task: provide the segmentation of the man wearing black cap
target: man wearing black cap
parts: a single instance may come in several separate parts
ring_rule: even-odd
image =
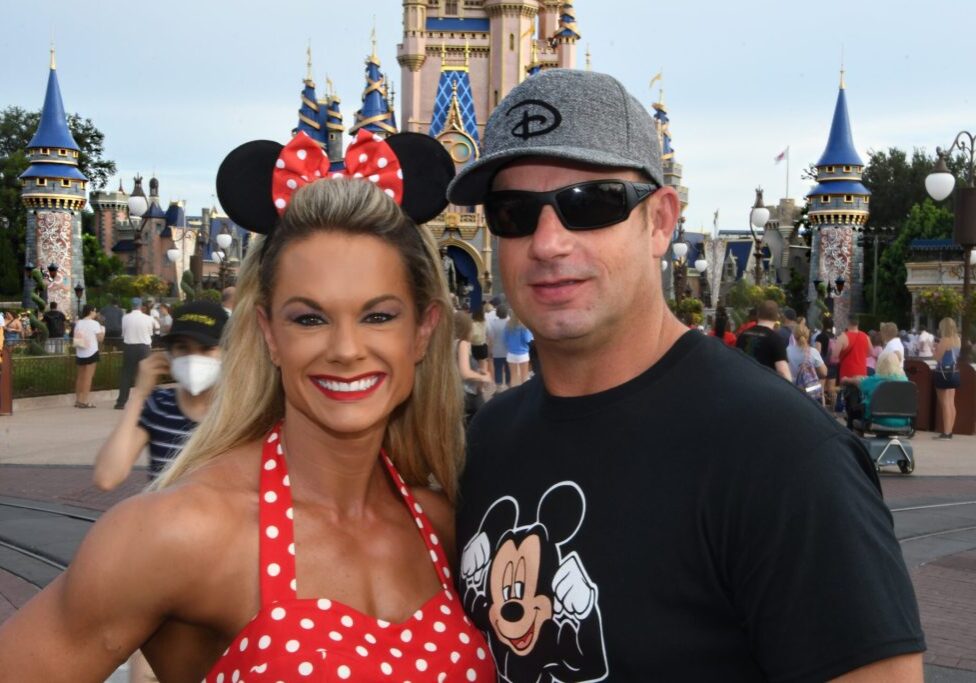
[[[167,351],[153,353],[139,363],[137,378],[119,423],[98,453],[93,477],[96,485],[104,490],[113,489],[126,479],[143,448],[148,445],[150,453],[149,468],[150,479],[154,479],[175,456],[185,440],[209,409],[212,401],[212,388],[220,375],[220,337],[228,316],[219,304],[203,301],[194,301],[186,304],[175,312],[171,332],[162,338]],[[175,388],[155,387],[158,379],[168,373],[179,385]]]
[[[668,250],[680,210],[675,190],[665,187],[655,126],[645,109],[614,78],[598,73],[553,69],[524,80],[490,114],[479,159],[462,168],[447,193],[455,205],[484,204],[489,229],[497,236],[501,276],[511,306],[535,336],[543,375],[489,402],[469,429],[469,454],[459,497],[457,539],[462,552],[458,582],[465,606],[486,635],[502,681],[778,680],[819,681],[850,674],[852,680],[921,681],[923,640],[914,595],[873,466],[858,441],[788,384],[730,348],[686,328],[669,312],[663,296],[660,261]]]

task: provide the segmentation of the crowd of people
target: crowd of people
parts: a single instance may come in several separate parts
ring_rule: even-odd
[[[161,681],[503,681],[778,680],[921,681],[925,643],[913,589],[872,462],[860,441],[790,385],[798,378],[867,375],[868,337],[853,325],[835,336],[765,302],[754,324],[731,332],[726,315],[716,316],[716,342],[688,329],[666,307],[660,274],[680,208],[678,194],[664,182],[660,145],[648,110],[613,77],[589,71],[548,69],[517,85],[487,119],[479,157],[458,171],[443,145],[426,135],[403,133],[384,139],[361,130],[337,173],[317,142],[300,132],[285,146],[261,140],[233,149],[217,172],[220,204],[235,222],[264,235],[253,241],[240,271],[236,306],[228,322],[212,309],[176,309],[164,353],[139,360],[119,424],[97,458],[96,477],[108,489],[130,470],[135,451],[148,443],[164,462],[149,491],[121,502],[95,524],[65,572],[0,627],[0,667],[26,681],[102,680],[138,649]],[[484,206],[507,296],[471,313],[455,311],[432,235],[417,226],[443,211],[448,203]],[[951,329],[945,328],[932,357],[953,358]],[[126,346],[142,346],[145,321],[137,315]],[[166,392],[153,386],[166,367],[179,386]],[[678,399],[691,389],[704,398],[694,412]],[[761,431],[768,437],[739,443],[728,435]],[[877,373],[900,359],[890,351],[877,359]]]

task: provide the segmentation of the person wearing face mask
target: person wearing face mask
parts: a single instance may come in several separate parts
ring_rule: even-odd
[[[140,362],[136,383],[121,419],[97,455],[93,476],[94,484],[103,490],[112,490],[126,479],[143,448],[148,446],[150,453],[149,477],[152,481],[177,454],[197,424],[207,412],[212,402],[212,388],[219,377],[221,361],[219,340],[228,316],[219,304],[203,301],[194,301],[186,304],[175,312],[171,331],[162,338],[167,351],[154,353]],[[156,387],[157,380],[167,373],[178,383],[178,387]]]

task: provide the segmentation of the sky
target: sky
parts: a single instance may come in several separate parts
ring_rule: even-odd
[[[786,194],[787,167],[773,158],[790,147],[789,195],[799,202],[811,184],[800,173],[823,152],[836,100],[842,59],[855,144],[865,162],[870,150],[948,147],[959,130],[976,130],[975,54],[971,48],[976,6],[972,0],[823,0],[800,3],[793,0],[685,1],[576,0],[580,67],[588,46],[594,70],[611,73],[649,107],[663,86],[677,161],[684,166],[683,184],[689,188],[686,229],[711,231],[715,210],[719,210],[719,229],[745,229],[756,186],[762,186],[769,205]],[[66,110],[90,118],[105,135],[105,156],[115,161],[128,192],[135,174],[158,176],[162,200],[185,200],[191,216],[215,203],[214,174],[224,156],[241,142],[262,138],[286,142],[296,121],[309,41],[320,95],[327,74],[335,83],[348,127],[360,102],[374,19],[378,54],[388,78],[400,91],[396,47],[402,36],[402,4],[399,0],[234,2],[215,0],[144,2],[48,0],[44,3],[4,3],[0,11],[0,107],[41,108],[47,77],[51,41],[57,50],[57,69]],[[661,70],[664,79],[651,91],[649,80]]]

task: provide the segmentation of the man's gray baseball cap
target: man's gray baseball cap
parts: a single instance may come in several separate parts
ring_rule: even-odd
[[[528,78],[512,90],[489,116],[483,137],[480,157],[464,166],[451,183],[447,191],[449,200],[457,205],[472,205],[482,203],[496,173],[506,164],[523,157],[546,157],[611,168],[631,168],[642,172],[659,185],[663,185],[660,147],[655,125],[647,110],[614,78],[602,73],[564,69],[550,69]]]

